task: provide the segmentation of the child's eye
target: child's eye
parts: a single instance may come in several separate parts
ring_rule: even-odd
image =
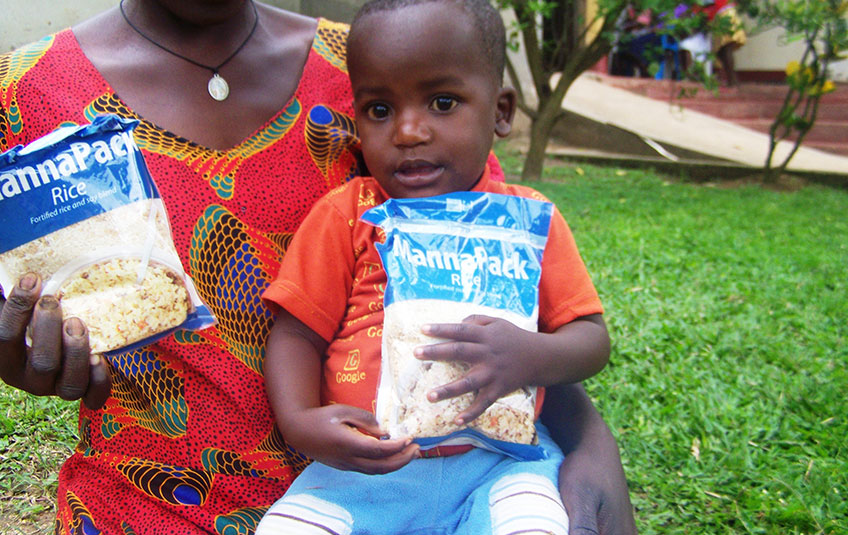
[[[458,102],[456,98],[449,96],[437,96],[431,103],[431,109],[441,112],[446,112],[451,110],[457,106]]]
[[[376,103],[368,106],[365,110],[368,118],[375,120],[383,119],[387,117],[390,111],[388,105]]]

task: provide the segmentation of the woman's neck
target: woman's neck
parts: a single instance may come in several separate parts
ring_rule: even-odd
[[[194,0],[159,1],[155,0],[122,0],[121,6],[126,22],[139,35],[174,53],[188,57],[205,64],[216,65],[234,51],[249,35],[254,25],[258,23],[256,8],[250,0],[238,0],[218,5],[214,8]]]
[[[85,55],[126,105],[144,119],[162,128],[205,147],[224,150],[235,146],[280,111],[295,91],[312,42],[316,20],[277,9],[257,2],[259,22],[255,33],[240,52],[220,70],[229,83],[230,93],[224,101],[216,102],[207,92],[209,71],[165,52],[149,43],[128,26],[117,6],[74,27],[73,31]],[[236,48],[230,45],[206,56],[193,56],[187,48],[179,53],[208,64],[221,61]],[[134,1],[140,4],[154,3],[154,0],[125,0],[126,15],[135,23],[129,8]],[[192,5],[200,0],[171,0]],[[244,40],[245,32],[235,38]]]

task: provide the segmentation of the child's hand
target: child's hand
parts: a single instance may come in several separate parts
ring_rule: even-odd
[[[533,379],[537,374],[534,355],[534,333],[524,330],[505,320],[482,315],[472,315],[458,324],[432,324],[423,326],[423,332],[427,335],[451,340],[416,348],[415,355],[418,359],[440,361],[462,361],[471,365],[470,370],[460,379],[434,389],[428,393],[428,400],[434,402],[472,392],[476,393],[474,401],[467,409],[458,415],[456,423],[462,425],[469,423],[480,415],[499,398],[520,388],[533,384]]]
[[[418,456],[419,447],[409,439],[383,440],[376,438],[384,434],[372,413],[348,405],[334,404],[322,407],[306,409],[296,415],[290,415],[292,441],[300,452],[313,459],[338,469],[357,471],[368,474],[378,474],[387,473],[399,469]]]

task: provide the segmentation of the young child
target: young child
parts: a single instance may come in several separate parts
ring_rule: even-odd
[[[536,433],[550,458],[540,461],[521,461],[484,449],[465,447],[460,455],[455,451],[422,452],[410,439],[385,439],[373,413],[379,373],[385,273],[375,246],[382,231],[358,219],[362,213],[390,198],[424,197],[467,190],[543,198],[530,188],[491,181],[487,161],[495,135],[508,136],[515,108],[515,91],[502,86],[506,35],[498,12],[485,0],[376,0],[365,5],[353,22],[348,39],[347,58],[363,155],[372,177],[359,177],[326,195],[307,216],[288,249],[279,274],[263,296],[278,314],[268,340],[264,374],[268,393],[280,430],[289,443],[314,461],[295,481],[285,496],[268,510],[256,534],[445,533],[568,533],[568,520],[556,486],[562,455],[541,424]],[[474,391],[476,400],[457,419],[468,424],[498,398],[523,386],[582,381],[601,370],[609,357],[609,341],[599,300],[562,215],[555,210],[544,255],[540,291],[539,332],[528,332],[500,319],[476,315],[459,324],[426,325],[425,334],[450,341],[418,348],[416,357],[426,360],[463,360],[472,366],[464,378],[429,392],[431,402]]]

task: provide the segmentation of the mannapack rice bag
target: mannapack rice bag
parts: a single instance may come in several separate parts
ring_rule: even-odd
[[[178,328],[196,330],[214,324],[214,317],[198,296],[175,250],[165,209],[132,134],[138,121],[107,115],[97,117],[90,125],[63,127],[31,143],[0,154],[0,284],[7,294],[28,271],[38,273],[44,282],[42,293],[59,297],[64,317],[79,317],[88,326],[92,353],[116,353],[153,342]]]
[[[458,323],[473,313],[505,319],[524,329],[535,332],[537,328],[542,255],[546,244],[552,211],[552,204],[536,200],[490,193],[458,192],[434,197],[390,200],[366,212],[361,219],[383,229],[386,234],[386,242],[377,245],[388,279],[384,297],[385,320],[383,325],[381,371],[376,404],[377,420],[392,438],[412,437],[425,449],[439,445],[471,444],[523,459],[542,459],[547,455],[538,444],[535,427],[536,387],[527,387],[502,397],[475,420],[461,427],[454,423],[455,417],[472,403],[473,393],[434,403],[425,398],[429,390],[460,378],[469,369],[465,363],[421,361],[413,356],[414,347],[440,341],[422,334],[421,327],[427,323]]]

